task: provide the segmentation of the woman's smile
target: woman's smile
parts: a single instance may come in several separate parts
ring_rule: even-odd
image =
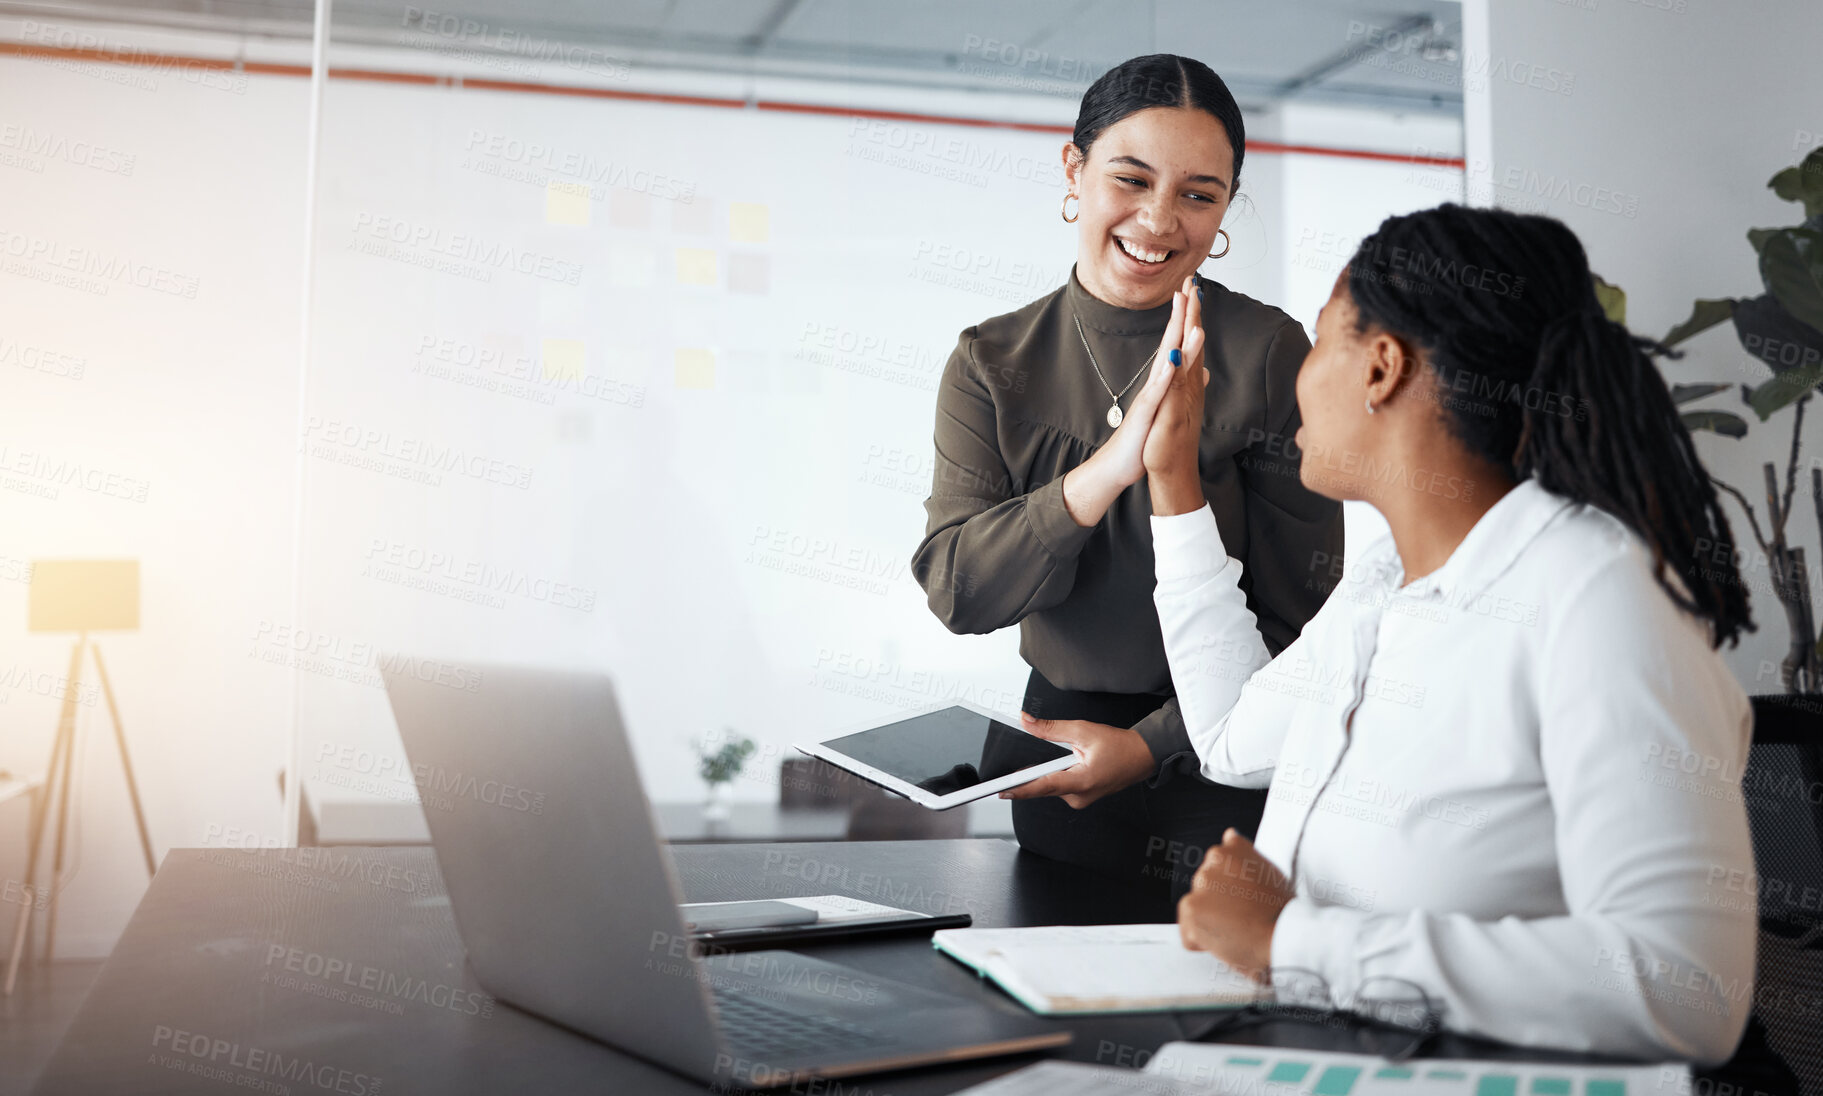
[[[1120,255],[1121,267],[1133,274],[1147,278],[1167,276],[1170,266],[1169,260],[1177,254],[1176,250],[1152,246],[1140,241],[1118,235],[1113,237],[1116,252]]]

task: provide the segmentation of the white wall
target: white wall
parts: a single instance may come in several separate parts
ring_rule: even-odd
[[[142,561],[141,629],[99,638],[130,742],[156,851],[203,843],[209,826],[273,825],[286,703],[282,683],[249,658],[249,611],[288,587],[297,287],[305,84],[287,79],[204,80],[197,74],[6,59],[0,67],[0,555],[0,768],[37,775],[46,765],[73,637],[25,633],[28,562],[36,558],[125,557]],[[92,665],[77,709],[85,737],[71,850],[80,850],[59,918],[59,952],[105,954],[144,887],[144,870]],[[22,830],[0,832],[5,881],[22,877]],[[94,270],[75,288],[42,280],[70,273],[64,262]],[[16,905],[0,903],[9,938]]]
[[[1274,170],[1279,209],[1276,224],[1280,247],[1271,255],[1281,282],[1277,296],[1267,298],[1301,321],[1314,341],[1317,314],[1329,296],[1337,276],[1363,239],[1388,216],[1464,199],[1461,169],[1409,162],[1341,161],[1325,156],[1288,154],[1265,158]],[[1416,159],[1462,157],[1462,121],[1430,114],[1376,115],[1352,110],[1293,104],[1281,108],[1256,128],[1286,145],[1397,150]],[[1385,518],[1367,502],[1344,503],[1345,536],[1350,548],[1367,543],[1386,530]]]
[[[455,683],[487,660],[610,669],[618,678],[649,792],[662,800],[699,796],[689,740],[731,726],[765,743],[738,794],[770,799],[778,760],[793,740],[953,697],[1013,709],[1025,681],[1014,635],[952,637],[928,612],[907,565],[923,526],[935,381],[960,328],[1046,293],[1068,275],[1074,235],[1058,218],[1060,135],[388,84],[332,82],[326,102],[314,342],[305,438],[296,437],[296,341],[305,81],[109,67],[0,59],[0,252],[22,240],[91,248],[197,282],[193,299],[115,283],[102,295],[36,280],[46,262],[7,259],[0,330],[0,440],[8,469],[37,452],[146,482],[142,503],[63,486],[55,500],[31,495],[33,474],[12,472],[0,489],[0,663],[59,676],[67,639],[23,634],[25,559],[119,555],[143,561],[145,615],[139,633],[105,639],[158,847],[277,842],[290,676],[297,673],[307,779],[381,796],[407,796],[399,746],[373,664],[383,652],[430,656]],[[1234,253],[1204,272],[1313,322],[1312,281],[1288,267],[1300,233],[1360,236],[1387,213],[1439,200],[1407,167],[1263,153],[1249,159]],[[66,894],[59,936],[75,952],[104,953],[139,895],[137,851],[94,706],[82,708],[93,766],[81,784],[82,866]],[[38,772],[58,707],[51,679],[18,673],[0,693],[0,766]],[[306,471],[302,614],[292,606],[290,517],[300,442]],[[1338,117],[1261,118],[1261,136],[1300,141]],[[131,157],[131,173],[70,163],[73,141]],[[80,379],[25,366],[49,350],[82,362]],[[1375,146],[1408,151],[1416,133],[1390,121]]]
[[[1469,185],[1491,192],[1496,203],[1558,216],[1579,233],[1596,271],[1628,292],[1630,327],[1657,336],[1688,316],[1696,298],[1755,296],[1762,292],[1747,229],[1797,223],[1803,213],[1766,190],[1766,180],[1823,140],[1823,98],[1818,95],[1816,47],[1823,39],[1823,7],[1809,0],[1588,0],[1578,3],[1488,0],[1490,42],[1480,88],[1487,100],[1492,157],[1471,155]],[[1749,692],[1781,692],[1776,667],[1785,652],[1788,630],[1744,517],[1731,499],[1723,501],[1739,542],[1751,548],[1745,575],[1760,629],[1726,657]],[[1735,410],[1750,420],[1750,434],[1739,441],[1699,433],[1696,446],[1713,474],[1761,500],[1761,462],[1776,459],[1782,476],[1791,427],[1790,410],[1765,424],[1724,396],[1704,405]],[[1664,363],[1672,381],[1718,380],[1756,384],[1768,375],[1723,326],[1691,341],[1684,361]],[[1817,560],[1817,522],[1803,490],[1788,533]],[[1814,413],[1806,424],[1803,478],[1823,448]]]
[[[961,327],[1039,296],[1067,277],[1075,236],[1058,218],[1060,136],[794,115],[762,120],[730,110],[338,85],[330,101],[315,417],[483,451],[532,470],[527,490],[448,482],[435,491],[390,477],[313,464],[311,627],[468,661],[505,658],[610,667],[618,674],[654,795],[694,797],[689,737],[730,725],[768,744],[743,793],[771,797],[768,775],[794,738],[955,695],[1014,710],[1026,676],[1012,633],[955,638],[930,615],[906,565],[923,529],[935,381]],[[1247,166],[1236,250],[1206,272],[1267,301],[1286,299],[1288,243],[1302,235],[1357,239],[1388,213],[1434,202],[1439,192],[1412,179],[1460,172],[1319,157],[1259,156]],[[410,373],[426,339],[525,357],[536,376],[545,339],[578,343],[587,374],[631,387],[629,403],[599,403],[560,391],[551,407]],[[376,544],[517,568],[600,592],[592,614],[518,600],[498,609],[361,580]],[[535,249],[579,272],[575,286],[499,273],[483,284],[351,250],[353,240],[373,241],[381,218],[397,218],[393,236],[466,232]],[[370,765],[331,748],[346,743],[384,759],[396,746],[377,690],[311,680],[316,727],[335,727],[322,777]],[[562,223],[565,173],[542,168],[586,155],[604,172],[650,170],[693,190],[687,203],[608,184],[579,199],[587,224]],[[965,165],[961,181],[940,177],[952,147]],[[765,239],[742,240],[744,219],[764,216]],[[701,262],[713,284],[692,285],[686,262]],[[1320,213],[1323,193],[1352,195]],[[529,167],[531,182],[491,173]]]

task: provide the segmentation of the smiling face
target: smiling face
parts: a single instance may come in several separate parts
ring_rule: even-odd
[[[1150,308],[1170,301],[1174,290],[1208,256],[1230,203],[1234,153],[1222,124],[1200,108],[1157,107],[1141,110],[1108,127],[1092,143],[1086,161],[1072,142],[1063,147],[1066,178],[1079,203],[1077,275],[1084,287],[1101,300],[1130,309]]]

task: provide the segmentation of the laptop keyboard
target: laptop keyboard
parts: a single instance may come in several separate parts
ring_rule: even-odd
[[[804,1014],[755,997],[751,993],[727,991],[713,993],[722,1031],[730,1044],[778,1057],[814,1052],[822,1053],[837,1052],[891,1043],[891,1037],[879,1031],[836,1018]]]

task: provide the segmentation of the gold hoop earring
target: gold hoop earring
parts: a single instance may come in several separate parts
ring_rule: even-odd
[[[1231,247],[1231,238],[1227,232],[1223,229],[1218,228],[1217,234],[1221,236],[1224,240],[1224,247],[1220,253],[1209,253],[1208,258],[1213,259],[1219,259],[1226,255]]]
[[[1080,213],[1080,201],[1078,207],[1078,212],[1076,216],[1071,216],[1066,213],[1068,203],[1075,195],[1067,192],[1060,206],[1060,215],[1066,223],[1074,223],[1079,219]]]

